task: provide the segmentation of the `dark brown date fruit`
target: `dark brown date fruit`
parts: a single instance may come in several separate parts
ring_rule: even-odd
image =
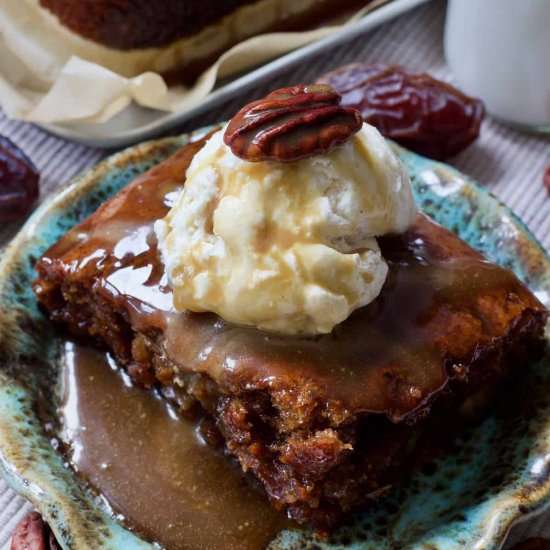
[[[550,194],[550,164],[548,164],[543,174],[543,183],[545,186],[549,194]]]
[[[7,138],[0,136],[0,222],[15,220],[23,216],[30,208],[38,197],[39,191],[39,173],[28,157],[13,143]]]
[[[396,66],[372,65],[358,63],[345,66],[328,73],[319,78],[316,82],[330,85],[342,95],[342,105],[357,108],[366,122],[373,125],[385,136],[422,155],[439,160],[443,160],[463,150],[478,137],[481,123],[484,117],[484,107],[481,101],[467,96],[455,88],[426,74],[409,74],[404,68]]]

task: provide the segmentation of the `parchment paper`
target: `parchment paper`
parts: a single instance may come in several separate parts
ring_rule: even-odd
[[[0,0],[0,105],[9,117],[39,123],[100,123],[106,121],[125,108],[133,101],[142,106],[165,111],[184,111],[193,107],[212,91],[218,79],[229,77],[262,64],[287,52],[336,32],[390,0],[375,0],[341,24],[333,24],[310,31],[263,34],[246,40],[228,50],[189,87],[179,86],[169,88],[160,74],[148,71],[131,78],[122,75],[123,69],[115,71],[75,54],[75,36],[65,29],[52,27],[48,19],[52,16],[36,8],[36,0]],[[95,47],[90,41],[81,41],[80,53],[85,56],[86,48]]]

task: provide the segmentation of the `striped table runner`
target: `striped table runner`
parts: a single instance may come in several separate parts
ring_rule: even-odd
[[[480,139],[470,148],[451,160],[451,164],[473,177],[515,211],[522,219],[545,247],[550,250],[550,195],[541,182],[543,170],[550,161],[550,140],[518,133],[488,119],[484,124]],[[435,76],[452,82],[452,78],[444,62],[442,44],[445,10],[445,0],[433,1],[404,15],[369,34],[312,60],[305,65],[289,71],[265,83],[254,92],[255,98],[274,88],[313,81],[320,73],[355,60],[402,64],[414,71],[427,71]],[[0,112],[0,134],[7,136],[20,146],[35,163],[41,174],[41,200],[82,170],[93,165],[109,153],[71,143],[52,136],[28,124],[9,120]],[[31,507],[11,491],[0,480],[0,548],[9,548],[10,534],[16,523]],[[506,547],[528,536],[550,536],[550,514],[515,526]],[[180,132],[228,118],[249,98],[239,97],[222,107],[178,128]],[[20,224],[10,224],[0,228],[0,247],[5,245],[16,232]]]

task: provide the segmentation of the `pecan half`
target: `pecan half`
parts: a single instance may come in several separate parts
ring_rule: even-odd
[[[20,521],[13,532],[11,546],[11,550],[59,550],[60,548],[53,533],[38,512],[31,512]]]
[[[230,122],[224,134],[224,141],[236,156],[248,161],[273,160],[283,162],[289,162],[320,154],[328,153],[336,146],[344,142],[360,130],[362,123],[361,115],[354,109],[340,106],[341,95],[328,85],[309,85],[283,88],[271,93],[264,98],[247,105],[237,113]]]

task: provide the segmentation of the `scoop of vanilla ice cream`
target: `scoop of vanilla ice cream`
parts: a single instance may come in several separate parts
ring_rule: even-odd
[[[224,130],[217,132],[196,155],[190,165],[182,194],[166,217],[155,224],[160,250],[173,287],[175,308],[180,311],[214,312],[230,322],[288,334],[309,334],[328,333],[354,310],[367,304],[377,297],[388,273],[375,236],[404,231],[411,223],[416,212],[409,178],[399,160],[376,129],[364,123],[360,132],[328,154],[286,163],[269,161],[249,162],[236,157],[223,141]]]

